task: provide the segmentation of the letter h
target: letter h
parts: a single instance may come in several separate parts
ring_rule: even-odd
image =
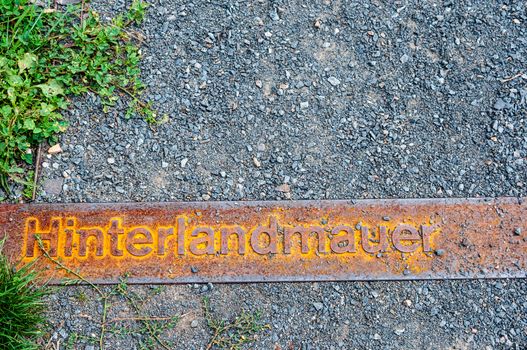
[[[49,244],[49,248],[48,252],[50,256],[56,257],[57,255],[59,232],[61,228],[61,218],[51,218],[50,229],[48,232],[41,232],[39,220],[35,218],[27,218],[26,229],[27,238],[26,251],[26,257],[34,257],[34,250],[36,242],[36,235],[38,235],[42,241],[47,241]]]

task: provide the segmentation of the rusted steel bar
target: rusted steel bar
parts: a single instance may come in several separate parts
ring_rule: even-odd
[[[8,235],[5,251],[12,261],[28,262],[35,259],[48,268],[46,274],[56,282],[67,275],[49,259],[44,257],[37,241],[37,235],[51,257],[78,272],[88,280],[101,283],[116,283],[120,276],[127,274],[131,283],[248,282],[277,281],[382,280],[527,277],[527,204],[518,198],[492,199],[433,199],[330,201],[136,203],[130,204],[62,204],[0,205],[0,236]]]

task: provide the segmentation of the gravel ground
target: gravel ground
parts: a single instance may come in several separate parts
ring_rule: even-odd
[[[124,107],[104,116],[96,97],[77,99],[69,116],[71,125],[60,141],[64,152],[44,159],[40,201],[61,202],[203,200],[239,200],[428,197],[526,196],[527,176],[527,3],[520,1],[392,1],[332,1],[312,0],[186,1],[155,1],[141,30],[145,36],[143,78],[148,86],[147,96],[170,121],[152,130],[141,119],[124,120]],[[146,313],[158,315],[183,315],[175,329],[162,333],[163,339],[175,341],[177,349],[204,349],[211,335],[202,310],[202,297],[209,296],[215,316],[230,318],[243,309],[262,312],[262,321],[271,325],[247,348],[270,349],[527,349],[527,280],[495,281],[427,281],[413,282],[262,284],[199,286],[167,286],[146,305]],[[51,298],[54,338],[64,343],[76,333],[89,336],[98,332],[97,324],[102,308],[88,289],[79,287],[63,289]],[[138,349],[142,335],[107,337],[107,349]],[[126,7],[126,2],[96,0],[91,3],[105,17],[111,17]],[[117,298],[108,317],[125,317],[131,311]],[[148,295],[155,286],[131,287],[141,295]],[[81,338],[75,348],[91,350],[89,339]]]

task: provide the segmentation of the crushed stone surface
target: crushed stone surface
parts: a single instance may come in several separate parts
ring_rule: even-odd
[[[153,0],[144,24],[136,29],[144,35],[142,77],[148,88],[144,96],[170,121],[153,129],[140,119],[124,119],[125,101],[105,116],[97,99],[90,95],[74,101],[69,117],[70,127],[60,138],[62,152],[43,156],[39,202],[90,202],[204,200],[238,200],[526,196],[527,190],[527,4],[521,1],[301,1],[293,0],[205,1]],[[176,349],[205,349],[212,334],[204,318],[202,298],[209,297],[215,316],[230,319],[243,310],[261,313],[262,321],[270,326],[245,348],[249,349],[527,349],[527,280],[516,280],[249,284],[216,285],[134,286],[129,288],[139,295],[155,294],[145,305],[144,314],[160,316],[181,315],[177,326],[161,334]],[[74,349],[95,350],[102,305],[95,300],[96,295],[86,287],[65,287],[51,297],[52,340],[66,344],[77,333]],[[145,335],[138,331],[124,335],[115,330],[106,337],[107,349],[139,349]],[[104,20],[126,9],[128,1],[91,2]],[[129,317],[132,312],[123,299],[115,298],[111,304],[109,319]],[[138,320],[116,321],[114,327],[140,328]]]

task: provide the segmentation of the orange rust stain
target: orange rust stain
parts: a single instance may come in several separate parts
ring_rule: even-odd
[[[183,216],[177,216],[173,225],[165,224],[123,226],[123,217],[112,217],[106,226],[85,226],[75,217],[62,218],[58,217],[51,217],[52,224],[44,227],[37,217],[27,217],[25,226],[24,239],[25,252],[24,259],[31,260],[38,254],[38,246],[33,236],[37,235],[47,245],[47,249],[54,247],[51,253],[52,257],[71,258],[101,258],[110,256],[117,259],[129,257],[140,258],[155,254],[163,256],[170,255],[169,249],[183,241],[183,253],[176,247],[177,255],[215,255],[219,254],[252,255],[266,255],[257,251],[264,249],[271,249],[269,253],[295,256],[299,255],[312,259],[327,254],[364,254],[369,256],[364,246],[369,245],[369,250],[374,249],[380,253],[389,252],[430,252],[433,237],[440,233],[440,227],[413,223],[380,223],[376,225],[363,224],[361,220],[351,223],[330,224],[313,221],[300,225],[284,224],[278,221],[275,215],[271,215],[268,221],[254,227],[238,225],[201,225]],[[343,248],[352,244],[354,251],[342,252],[331,245],[331,241],[342,237]],[[381,230],[385,232],[382,247],[378,237]],[[398,231],[397,243],[390,235]],[[406,238],[404,234],[414,232],[414,238]],[[222,245],[226,245],[227,249],[221,249]],[[185,223],[181,229],[181,222]]]
[[[118,276],[128,273],[137,281],[172,282],[207,281],[320,280],[433,278],[444,276],[473,277],[523,276],[527,267],[526,238],[512,234],[518,228],[523,228],[522,218],[527,212],[525,204],[506,198],[494,200],[416,200],[285,202],[107,204],[33,205],[0,206],[0,221],[8,238],[6,248],[12,260],[32,261],[42,254],[36,242],[38,235],[50,255],[92,280],[117,281]],[[48,269],[49,277],[60,278],[55,269]],[[44,265],[52,266],[51,262],[40,259]]]

